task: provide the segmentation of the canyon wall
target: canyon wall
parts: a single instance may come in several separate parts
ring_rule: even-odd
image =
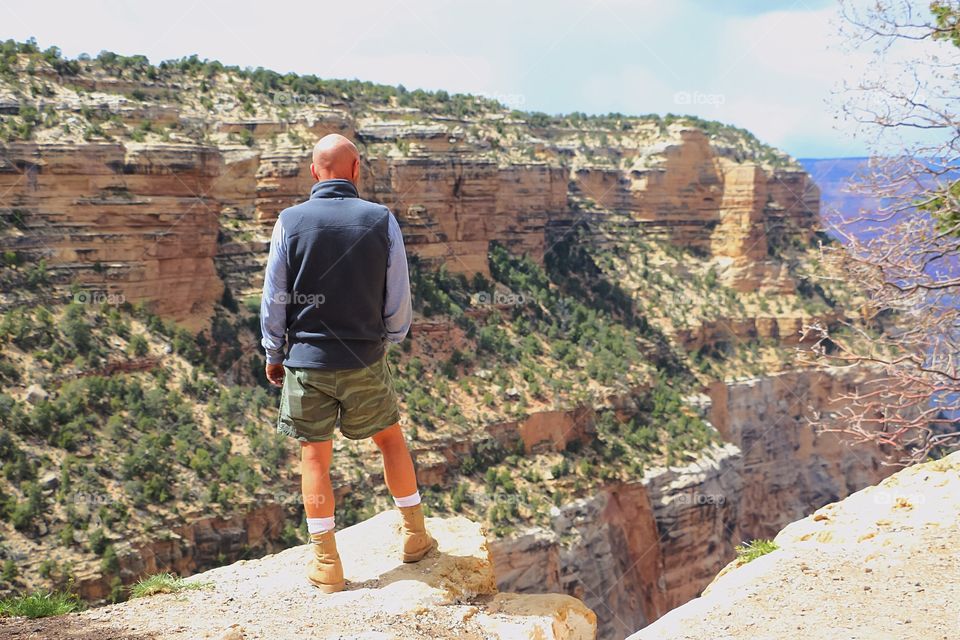
[[[720,155],[700,130],[680,128],[647,159],[643,168],[581,167],[571,173],[571,200],[583,208],[582,214],[554,222],[562,230],[576,220],[612,221],[615,234],[617,226],[639,229],[645,234],[664,237],[679,246],[697,251],[714,260],[723,283],[739,291],[761,290],[771,293],[793,293],[795,284],[781,263],[770,255],[770,244],[807,243],[816,227],[819,208],[819,190],[803,170],[782,168],[765,169],[751,162],[736,162]]]
[[[823,371],[795,370],[739,382],[713,384],[710,390],[712,400],[711,421],[727,441],[737,446],[741,452],[741,473],[744,489],[740,499],[740,529],[744,539],[771,538],[787,523],[804,516],[814,508],[843,498],[861,488],[875,484],[896,470],[894,454],[876,446],[857,446],[835,433],[818,433],[810,422],[816,413],[838,412],[843,405],[842,396],[851,393],[874,373],[865,369],[837,369]]]
[[[24,143],[0,147],[0,189],[3,209],[18,216],[20,230],[2,235],[2,248],[20,253],[36,262],[42,259],[72,282],[98,293],[121,295],[127,302],[150,302],[158,313],[184,321],[202,322],[210,315],[223,290],[212,261],[218,250],[220,204],[210,193],[223,168],[220,152],[214,147],[199,145],[146,145],[111,143],[56,145]]]
[[[601,638],[621,638],[695,596],[729,559],[737,539],[738,502],[740,477],[737,468],[739,453],[734,446],[724,445],[708,448],[696,462],[686,466],[652,470],[637,482],[611,484],[594,493],[553,510],[550,528],[535,527],[491,544],[499,585],[520,592],[558,592],[572,594],[597,612]]]
[[[653,469],[635,482],[613,484],[552,511],[550,527],[533,527],[491,543],[500,588],[523,592],[557,591],[577,596],[597,612],[601,638],[621,638],[695,597],[734,556],[733,547],[742,541],[772,537],[787,523],[817,508],[878,482],[895,471],[893,458],[876,446],[851,446],[835,434],[818,434],[808,421],[814,411],[838,411],[843,404],[835,400],[871,375],[867,370],[795,370],[758,379],[715,383],[710,390],[711,401],[705,411],[725,442],[702,451],[695,462],[681,466]]]
[[[732,561],[710,584],[702,596],[670,612],[660,620],[630,636],[630,640],[687,640],[691,638],[726,638],[732,640],[753,640],[757,638],[800,638],[820,640],[843,638],[918,640],[960,637],[960,623],[955,606],[960,596],[960,451],[946,457],[902,469],[879,483],[823,507],[803,519],[788,524],[773,538],[776,548],[752,561]]]
[[[252,145],[118,142],[64,143],[11,143],[0,146],[0,210],[22,221],[17,232],[2,234],[0,249],[14,250],[34,261],[41,259],[61,278],[94,290],[122,295],[129,302],[148,302],[156,312],[197,328],[207,323],[226,283],[235,294],[254,294],[260,286],[270,228],[280,210],[306,198],[312,183],[307,147],[267,144],[267,136],[295,127],[313,138],[334,131],[356,136],[364,156],[360,194],[388,205],[399,217],[409,252],[453,271],[488,275],[486,253],[492,240],[540,261],[549,245],[547,228],[563,233],[574,221],[587,220],[627,225],[709,254],[721,268],[723,282],[739,290],[793,291],[794,284],[780,264],[767,255],[768,236],[809,238],[817,214],[817,191],[801,170],[765,169],[751,162],[737,163],[718,154],[701,130],[674,126],[660,145],[647,150],[645,169],[560,165],[561,149],[545,145],[542,160],[505,163],[490,158],[474,145],[452,138],[419,145],[436,137],[428,131],[356,128],[347,112],[326,109],[307,122],[216,122],[219,131],[251,131]],[[387,136],[415,143],[408,155],[385,153],[378,144]]]

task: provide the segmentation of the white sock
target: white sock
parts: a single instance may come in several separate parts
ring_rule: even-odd
[[[306,521],[309,534],[321,533],[325,531],[329,531],[335,528],[335,517],[307,518],[306,520]]]
[[[394,501],[397,507],[409,507],[414,506],[420,504],[421,500],[420,495],[418,491],[408,496],[402,497],[394,497]]]

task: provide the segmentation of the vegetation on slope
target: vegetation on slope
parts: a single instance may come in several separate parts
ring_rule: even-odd
[[[264,360],[251,352],[259,337],[255,304],[235,304],[227,294],[211,328],[196,337],[140,308],[37,298],[34,304],[9,309],[0,315],[0,379],[0,446],[4,461],[0,483],[0,550],[12,568],[2,575],[8,587],[69,587],[79,567],[95,567],[112,578],[114,599],[127,597],[119,578],[123,545],[156,536],[167,527],[194,518],[237,513],[296,493],[294,445],[274,433],[276,394],[258,375]],[[455,464],[453,486],[423,488],[430,508],[465,512],[487,521],[496,533],[505,534],[522,522],[546,522],[550,507],[612,479],[637,480],[650,465],[688,461],[716,438],[713,431],[683,400],[695,381],[678,355],[637,312],[601,302],[584,291],[604,288],[573,281],[580,262],[566,258],[552,261],[551,274],[528,259],[495,245],[490,251],[491,280],[456,276],[410,261],[418,316],[460,332],[452,342],[410,340],[390,351],[413,448],[427,450],[448,439],[482,440]],[[566,451],[525,455],[477,434],[484,425],[520,418],[535,411],[595,404],[612,395],[633,398],[637,408],[629,418],[601,409],[592,443],[572,443]],[[379,461],[366,444],[338,442],[337,483],[354,487],[338,504],[338,521],[345,526],[390,505],[379,479]],[[275,534],[286,545],[298,541],[302,515],[295,500],[288,500],[288,528]],[[42,564],[16,570],[26,549],[39,541],[44,549]],[[16,281],[30,267],[10,264],[0,274]]]
[[[617,161],[606,150],[626,140],[662,136],[675,122],[702,129],[715,145],[738,159],[752,159],[770,166],[790,165],[793,160],[743,129],[693,116],[675,114],[630,116],[618,113],[592,115],[576,112],[562,116],[510,110],[496,100],[481,96],[406,88],[356,80],[322,79],[313,75],[281,74],[264,68],[242,68],[191,56],[153,64],[143,55],[124,56],[104,50],[95,57],[83,55],[74,60],[64,58],[57,46],[41,49],[33,39],[22,43],[10,40],[0,43],[0,86],[5,85],[16,101],[13,111],[0,111],[0,140],[21,140],[33,138],[37,130],[59,129],[58,135],[78,136],[85,140],[123,138],[142,141],[148,138],[206,140],[210,134],[204,127],[193,127],[179,123],[155,126],[148,121],[132,124],[108,107],[83,105],[84,99],[102,91],[118,91],[129,104],[171,103],[200,115],[233,113],[242,118],[270,116],[287,122],[303,107],[348,105],[354,117],[385,110],[408,122],[441,122],[465,128],[468,136],[484,142],[494,155],[506,153],[507,148],[520,147],[522,153],[536,159],[533,147],[536,138],[578,139],[583,160],[594,162]],[[251,145],[255,140],[248,129],[229,136],[233,141]],[[74,113],[65,118],[63,107],[56,100],[79,103]],[[288,143],[303,144],[299,134],[293,129],[285,135]],[[90,79],[103,79],[94,90],[89,89]],[[405,152],[403,141],[396,141],[398,151]]]

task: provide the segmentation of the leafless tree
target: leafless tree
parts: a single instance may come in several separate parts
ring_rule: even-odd
[[[847,407],[829,418],[818,419],[820,429],[846,433],[860,440],[885,444],[902,452],[902,463],[915,462],[960,446],[960,113],[960,1],[919,3],[908,0],[875,0],[864,6],[863,1],[842,0],[843,34],[852,51],[869,59],[865,74],[841,91],[844,116],[854,122],[860,135],[869,135],[872,155],[868,168],[855,178],[850,188],[868,198],[871,208],[835,225],[843,246],[824,247],[824,259],[865,297],[861,317],[832,330],[819,323],[806,328],[806,334],[817,341],[814,356],[819,363],[837,366],[870,366],[878,374],[842,400]]]

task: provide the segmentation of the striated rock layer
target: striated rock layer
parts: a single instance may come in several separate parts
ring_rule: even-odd
[[[135,143],[46,144],[20,143],[0,148],[0,189],[3,209],[17,212],[26,224],[19,234],[3,236],[3,248],[46,260],[47,264],[67,273],[71,283],[86,287],[90,296],[113,294],[129,302],[149,302],[157,312],[184,321],[204,320],[224,291],[212,261],[217,252],[220,206],[211,191],[222,170],[221,154],[215,147],[191,144],[139,145]]]
[[[280,210],[306,198],[311,185],[308,148],[270,144],[268,137],[295,127],[312,138],[334,131],[357,136],[364,158],[360,194],[389,206],[400,219],[409,252],[452,271],[488,274],[486,255],[492,240],[540,261],[556,236],[580,220],[638,229],[704,253],[716,262],[725,283],[742,291],[793,292],[795,285],[782,264],[768,256],[768,245],[810,240],[816,221],[820,197],[809,176],[800,169],[764,168],[750,161],[736,162],[720,154],[701,130],[674,125],[655,141],[622,153],[619,165],[565,167],[563,149],[545,144],[538,160],[503,162],[458,137],[437,139],[434,131],[357,131],[349,112],[318,108],[309,122],[215,122],[218,132],[251,131],[252,147],[230,143],[148,142],[13,142],[0,146],[0,212],[23,220],[20,230],[0,236],[1,247],[45,263],[63,277],[92,291],[121,295],[129,302],[147,302],[157,312],[197,328],[207,323],[225,283],[236,293],[253,293],[259,287],[270,228]],[[398,155],[385,148],[385,140],[420,143],[410,155]],[[643,157],[643,168],[631,168],[630,161]]]

